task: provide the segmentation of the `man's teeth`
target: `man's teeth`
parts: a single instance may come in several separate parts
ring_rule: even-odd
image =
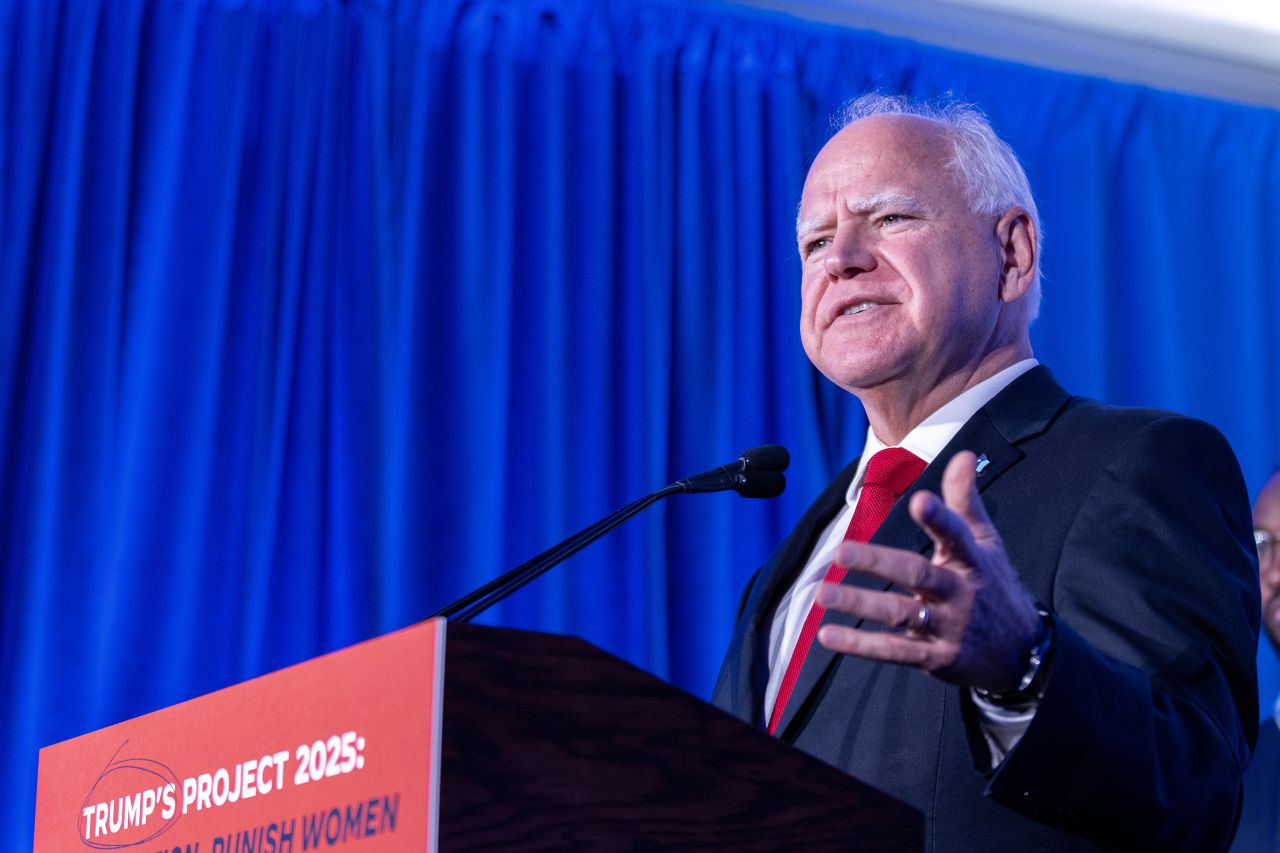
[[[845,309],[842,313],[844,315],[855,315],[877,305],[878,303],[868,301],[851,306]]]

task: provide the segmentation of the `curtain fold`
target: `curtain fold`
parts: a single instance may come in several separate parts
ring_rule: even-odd
[[[872,87],[930,97],[949,91],[980,104],[1025,160],[1046,226],[1044,310],[1032,333],[1038,356],[1076,393],[1185,411],[1213,422],[1232,440],[1254,489],[1280,459],[1279,275],[1280,113],[1039,70],[718,4],[650,0],[0,0],[0,691],[0,745],[14,766],[0,786],[0,838],[30,846],[37,748],[409,624],[633,499],[763,442],[788,445],[794,457],[787,493],[771,503],[721,495],[671,498],[492,610],[482,622],[579,635],[698,694],[709,693],[742,586],[829,477],[861,448],[865,423],[855,402],[817,375],[800,349],[794,215],[805,171],[840,103]]]

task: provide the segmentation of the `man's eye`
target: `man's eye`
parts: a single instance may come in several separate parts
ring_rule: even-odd
[[[902,223],[912,218],[905,214],[892,213],[883,215],[877,220],[877,224],[882,227]]]
[[[805,256],[807,257],[816,251],[824,248],[830,244],[831,240],[827,237],[814,239],[805,245]]]

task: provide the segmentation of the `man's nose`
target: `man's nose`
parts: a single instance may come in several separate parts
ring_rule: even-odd
[[[851,278],[875,268],[877,262],[874,255],[869,249],[865,242],[853,229],[841,230],[832,238],[833,242],[824,259],[825,269],[828,276],[835,280]]]

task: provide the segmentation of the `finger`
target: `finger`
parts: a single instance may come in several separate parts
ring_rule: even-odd
[[[994,537],[995,532],[977,487],[976,458],[971,451],[963,451],[952,458],[944,471],[941,492],[945,504],[962,517],[979,542]]]
[[[929,492],[917,492],[912,498],[908,508],[911,516],[933,541],[935,546],[935,562],[944,563],[958,562],[967,566],[972,566],[976,558],[975,538],[966,520],[942,501],[938,496]]]
[[[855,542],[844,542],[837,549],[835,557],[836,564],[846,569],[868,575],[909,590],[931,600],[941,600],[950,598],[957,588],[958,580],[950,569],[932,564],[929,560],[917,553],[901,549]]]
[[[898,663],[931,669],[941,664],[945,652],[942,644],[880,631],[869,631],[837,625],[823,625],[817,635],[818,641],[826,648],[839,653],[888,662]]]
[[[853,587],[837,584],[823,583],[818,586],[815,598],[816,602],[825,609],[872,621],[898,632],[905,631],[921,611],[922,603],[917,597]]]

